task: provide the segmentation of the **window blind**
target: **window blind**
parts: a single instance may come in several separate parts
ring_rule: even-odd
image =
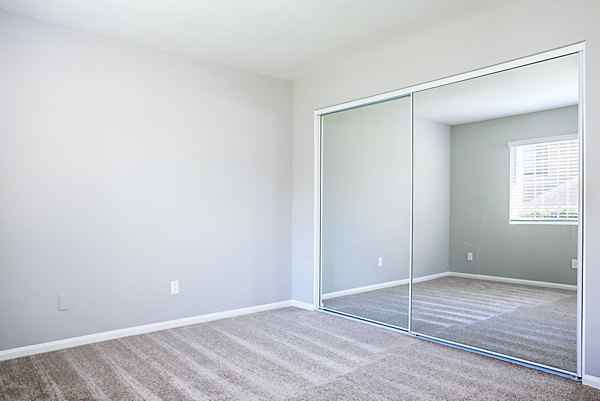
[[[509,143],[510,155],[510,221],[515,223],[522,222],[577,222],[578,218],[579,170],[579,147],[578,140],[576,135],[545,138],[535,140],[513,142]]]

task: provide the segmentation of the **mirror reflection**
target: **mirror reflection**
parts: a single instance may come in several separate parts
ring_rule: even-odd
[[[577,54],[424,91],[414,94],[415,137],[414,242],[413,331],[571,372],[577,369],[577,291],[579,147],[578,130],[579,65]],[[423,175],[436,178],[428,181],[419,178]]]
[[[411,171],[411,129],[410,98],[406,97],[323,116],[322,122],[322,199],[321,266],[322,306],[352,315],[404,328],[408,328],[408,287],[410,267]]]
[[[321,305],[327,309],[405,329],[411,332],[573,373],[577,372],[577,328],[580,153],[579,132],[579,56],[575,54],[418,92],[406,97],[322,116],[321,215]]]

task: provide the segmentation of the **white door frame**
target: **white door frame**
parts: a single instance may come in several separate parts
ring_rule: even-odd
[[[412,94],[416,92],[512,69],[562,56],[578,53],[580,57],[579,96],[578,118],[580,147],[579,216],[578,229],[578,255],[579,265],[577,277],[578,305],[577,334],[577,377],[581,377],[586,373],[582,370],[585,365],[585,330],[584,330],[586,307],[583,295],[586,262],[584,258],[586,246],[585,239],[585,198],[586,194],[585,181],[586,172],[585,157],[585,99],[584,95],[585,83],[585,41],[563,47],[506,62],[464,73],[408,87],[319,109],[314,111],[314,202],[313,267],[313,302],[315,309],[321,309],[321,223],[322,165],[322,117],[325,115],[407,96],[411,96],[411,130],[414,125],[412,119]],[[412,274],[412,250],[411,252],[411,276]],[[489,354],[504,357],[490,351]],[[518,363],[519,358],[510,358]],[[467,347],[473,350],[478,351],[473,347]],[[411,211],[411,226],[412,224],[412,209]],[[409,320],[409,333],[411,323]]]

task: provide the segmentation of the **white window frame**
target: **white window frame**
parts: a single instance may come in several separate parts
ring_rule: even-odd
[[[510,170],[509,175],[509,202],[508,215],[509,224],[513,225],[577,225],[579,220],[579,216],[575,219],[555,219],[539,220],[533,219],[529,220],[525,219],[521,220],[513,220],[511,216],[512,204],[512,193],[513,187],[512,185],[515,172],[514,169],[513,152],[513,148],[521,146],[555,142],[579,140],[579,134],[569,134],[565,135],[547,137],[543,137],[531,139],[508,142]],[[579,198],[576,204],[579,205]]]

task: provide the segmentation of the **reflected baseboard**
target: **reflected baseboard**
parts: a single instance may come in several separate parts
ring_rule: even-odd
[[[543,287],[577,291],[577,285],[572,285],[522,279],[466,273],[454,272],[444,272],[442,273],[434,274],[415,278],[413,282],[418,283],[445,277],[455,277],[482,280],[501,282],[515,284]],[[409,283],[409,278],[402,279],[342,290],[323,294],[321,298],[323,300],[331,299],[344,296],[362,293],[401,285],[405,285]]]
[[[453,272],[449,272],[447,276],[454,277],[483,280],[501,282],[507,283],[541,287],[561,289],[577,291],[577,285],[571,285],[558,283],[538,281],[495,276],[484,275],[468,273]]]
[[[353,288],[328,293],[324,293],[321,298],[324,300],[350,295],[366,292],[382,289],[401,285],[405,285],[409,283],[409,279],[409,278],[391,281]],[[435,274],[414,278],[414,282],[417,283],[436,279],[444,277],[447,277],[451,274],[448,272],[444,272]]]

